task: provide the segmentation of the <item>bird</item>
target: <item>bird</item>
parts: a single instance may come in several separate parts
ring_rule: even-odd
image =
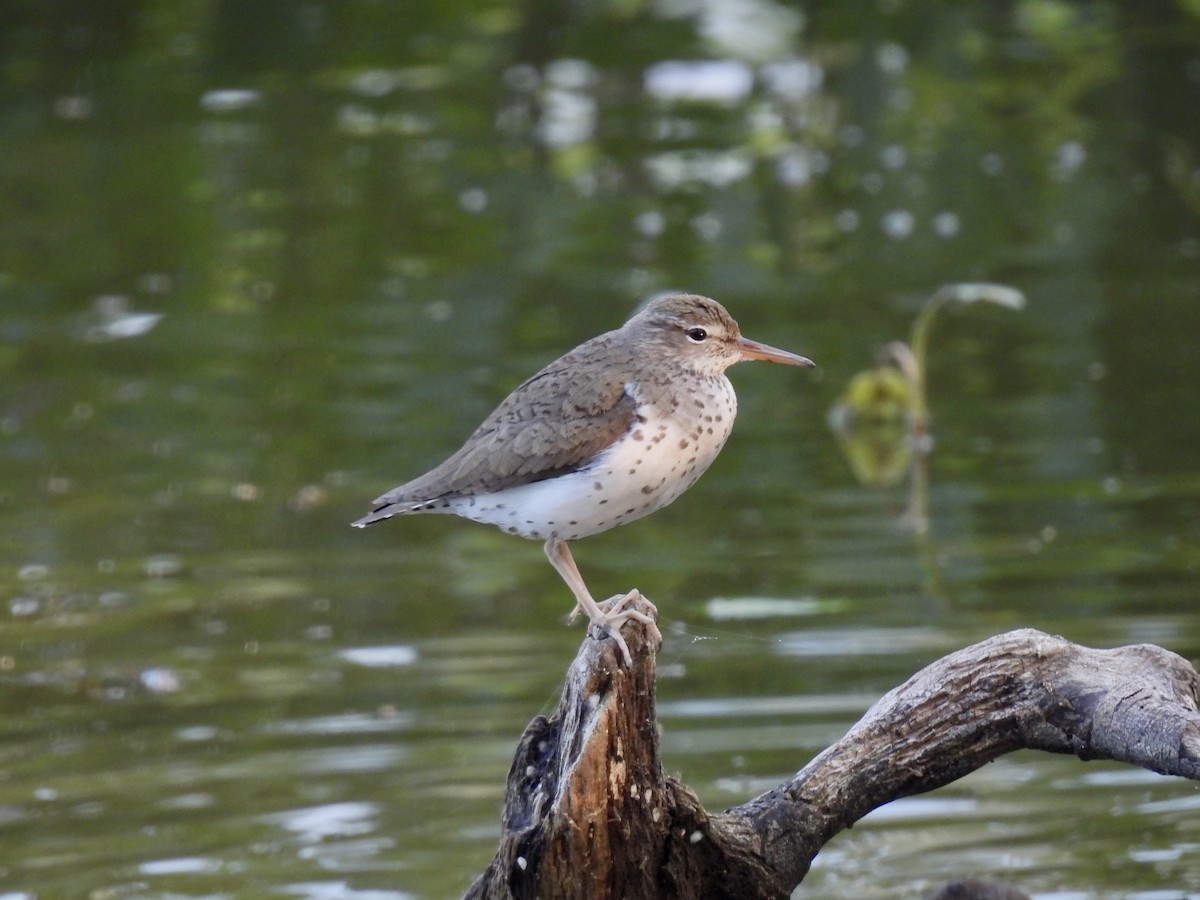
[[[569,543],[639,519],[673,502],[707,470],[729,437],[737,411],[736,394],[724,371],[743,360],[760,360],[801,367],[815,366],[811,359],[745,338],[733,316],[716,300],[695,294],[672,294],[653,299],[620,327],[590,339],[549,364],[513,390],[451,456],[435,468],[375,498],[371,512],[351,524],[360,528],[397,516],[434,513],[451,514],[544,543],[544,553],[575,597],[574,617],[582,610],[600,635],[613,639],[628,667],[633,661],[620,627],[629,620],[641,621],[659,646],[662,637],[650,612],[657,612],[636,589],[597,602],[590,593],[572,556]]]

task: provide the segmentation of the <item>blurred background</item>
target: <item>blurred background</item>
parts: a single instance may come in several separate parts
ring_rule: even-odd
[[[619,323],[651,293],[684,288],[721,299],[751,337],[813,357],[821,368],[736,367],[741,413],[731,441],[705,478],[668,510],[574,547],[597,597],[639,586],[661,610],[660,701],[666,767],[719,810],[773,787],[840,735],[881,694],[942,654],[1014,627],[1035,626],[1096,647],[1152,640],[1191,659],[1200,655],[1200,277],[1200,5],[1195,0],[935,2],[931,0],[613,0],[609,2],[322,0],[4,0],[0,27],[0,898],[456,897],[491,858],[510,756],[527,721],[551,710],[583,629],[563,624],[571,598],[537,546],[462,520],[427,516],[351,530],[374,496],[441,461],[514,385],[566,349]],[[943,790],[887,806],[827,846],[797,896],[917,898],[950,877],[1000,877],[1043,899],[1200,897],[1200,791],[1195,784],[1118,766],[1022,752]],[[906,406],[864,450],[830,410],[887,342],[908,340],[920,309],[942,284],[983,280],[1019,288],[1026,307],[952,303],[939,312],[926,349],[933,452],[913,461]]]

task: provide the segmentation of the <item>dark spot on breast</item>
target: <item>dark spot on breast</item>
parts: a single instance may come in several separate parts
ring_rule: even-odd
[[[641,487],[641,492],[644,494],[648,494],[652,493],[655,489],[655,487],[648,485]]]
[[[593,485],[593,489],[597,491],[603,490],[603,485],[600,481],[596,481]]]
[[[679,445],[680,449],[686,449],[689,445],[689,440],[685,438],[680,440]]]
[[[640,429],[633,432],[631,436],[633,440],[640,441],[644,440],[644,434]]]

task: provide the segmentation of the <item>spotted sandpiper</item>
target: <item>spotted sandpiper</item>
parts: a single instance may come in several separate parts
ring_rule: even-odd
[[[718,301],[686,293],[653,300],[619,328],[584,342],[517,387],[450,458],[430,471],[376,498],[373,511],[352,524],[361,527],[405,513],[447,513],[494,526],[525,538],[543,540],[546,555],[592,623],[615,641],[628,665],[632,658],[619,629],[629,619],[645,622],[654,640],[662,640],[652,617],[636,607],[644,600],[636,589],[598,603],[587,590],[567,543],[636,520],[672,502],[698,479],[717,456],[730,433],[737,410],[736,396],[724,370],[739,361],[756,359],[810,368],[812,360],[741,337],[738,324]]]

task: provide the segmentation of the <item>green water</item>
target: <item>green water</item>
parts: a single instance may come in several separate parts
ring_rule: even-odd
[[[576,545],[576,559],[598,597],[638,585],[662,611],[660,702],[666,765],[718,810],[772,787],[845,731],[877,696],[937,656],[1010,628],[1034,626],[1096,647],[1151,640],[1192,659],[1200,655],[1200,351],[1200,11],[1193,2],[813,3],[725,0],[693,3],[110,2],[9,0],[0,13],[0,898],[433,898],[459,895],[494,851],[505,773],[524,724],[549,708],[582,632],[562,624],[570,598],[536,544],[439,516],[349,529],[374,496],[436,463],[520,380],[572,345],[620,323],[647,294],[682,287],[723,300],[751,337],[815,358],[815,373],[754,364],[732,370],[742,410],[731,441],[705,478],[669,510]],[[1019,753],[937,793],[889,805],[828,845],[798,897],[918,897],[953,876],[1002,878],[1041,898],[1200,897],[1200,792],[1194,784],[1114,765]],[[935,323],[930,359],[929,543],[901,525],[907,488],[860,485],[825,421],[829,407],[885,341],[905,338],[922,302],[943,282],[984,280],[1019,287],[1028,307],[947,309]]]

